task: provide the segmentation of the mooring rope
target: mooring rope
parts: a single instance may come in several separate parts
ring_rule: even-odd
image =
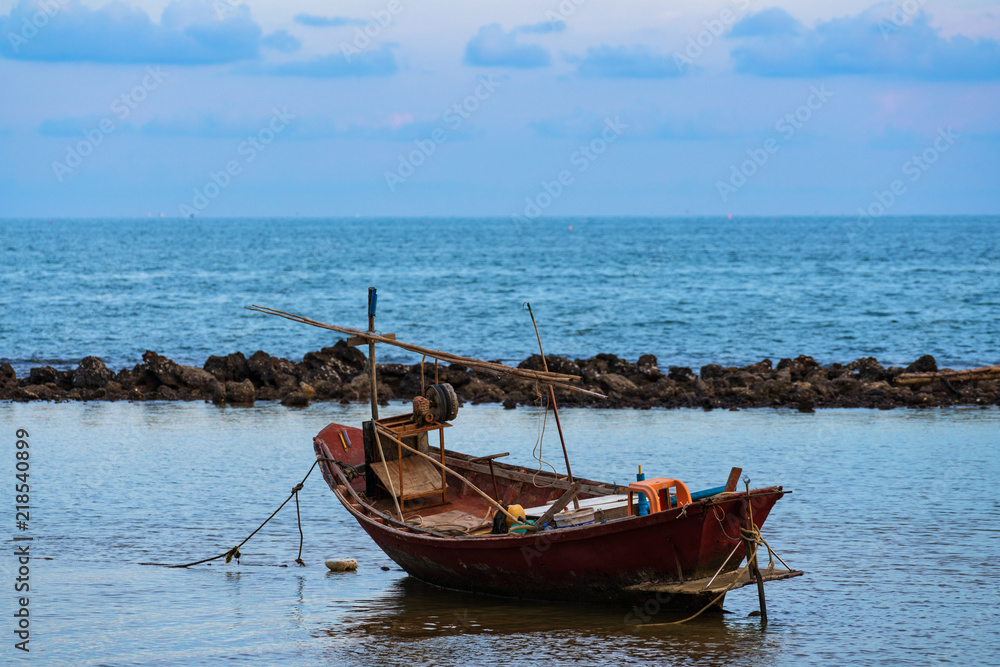
[[[738,584],[743,575],[752,564],[757,562],[757,550],[760,545],[764,545],[768,550],[770,558],[768,570],[774,568],[773,556],[777,558],[790,572],[791,569],[771,548],[761,535],[759,527],[748,528],[740,527],[740,539],[745,542],[750,542],[752,546],[752,555],[738,571],[732,582],[710,602],[693,615],[678,621],[646,624],[640,624],[638,628],[644,628],[683,624],[696,618],[715,604]]]
[[[258,532],[294,497],[296,502],[297,523],[300,539],[298,555],[294,561],[300,565],[305,565],[301,558],[304,536],[302,529],[298,496],[298,492],[302,490],[306,481],[315,467],[321,461],[316,459],[302,480],[292,488],[290,495],[284,500],[272,514],[241,542],[231,549],[219,555],[186,564],[174,565],[162,563],[140,563],[140,565],[151,565],[164,566],[170,568],[186,568],[223,558],[227,564],[235,558],[238,563],[241,556],[240,549],[247,542]],[[323,458],[322,460],[333,461],[335,460]]]

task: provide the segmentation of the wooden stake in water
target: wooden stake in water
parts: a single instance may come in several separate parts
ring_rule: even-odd
[[[744,476],[747,496],[746,501],[747,520],[749,527],[746,532],[741,533],[745,548],[748,564],[748,574],[750,578],[756,580],[761,618],[761,629],[766,629],[768,622],[763,578],[758,565],[756,554],[759,548],[755,540],[752,548],[750,538],[746,537],[747,532],[756,534],[759,529],[754,523],[752,511],[752,501],[749,488],[749,478]]]

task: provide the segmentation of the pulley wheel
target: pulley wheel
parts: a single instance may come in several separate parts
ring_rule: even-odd
[[[447,383],[442,383],[429,386],[425,392],[425,396],[430,403],[430,407],[431,413],[436,421],[453,421],[457,415],[458,409],[458,399],[453,387]]]

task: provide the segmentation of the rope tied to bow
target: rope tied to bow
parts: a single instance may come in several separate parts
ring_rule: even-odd
[[[294,497],[296,506],[297,522],[300,539],[298,554],[295,562],[300,565],[305,565],[301,558],[304,539],[301,523],[301,518],[298,494],[303,488],[312,471],[321,459],[316,459],[303,479],[292,488],[290,494],[266,520],[262,523],[240,543],[222,554],[190,563],[166,566],[172,568],[186,568],[223,558],[228,565],[234,558],[238,564],[241,554],[240,549],[269,522],[273,519],[284,506]],[[334,460],[325,458],[321,460],[336,462],[348,467],[356,476],[357,472],[353,467]],[[162,563],[139,563],[145,565],[166,565]]]

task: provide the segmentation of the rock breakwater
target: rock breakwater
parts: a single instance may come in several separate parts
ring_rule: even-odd
[[[854,407],[866,408],[929,407],[960,405],[1000,405],[1000,379],[955,383],[936,381],[918,385],[896,384],[896,378],[903,373],[939,371],[935,359],[927,354],[906,367],[885,367],[869,356],[846,364],[821,365],[808,355],[772,362],[769,358],[740,368],[709,364],[697,371],[679,365],[662,368],[654,355],[644,355],[632,362],[607,353],[584,359],[546,356],[549,371],[582,376],[581,387],[608,395],[607,400],[557,388],[560,405],[596,407],[737,409],[742,408],[783,407],[809,411],[817,408]],[[239,352],[223,356],[211,356],[201,368],[180,364],[149,350],[137,365],[114,372],[96,357],[85,357],[74,370],[58,370],[48,366],[33,368],[19,379],[10,364],[0,364],[0,400],[25,401],[148,401],[157,400],[210,401],[218,405],[247,406],[259,401],[278,401],[290,407],[304,406],[314,401],[368,402],[369,390],[365,355],[342,342],[305,355],[300,363],[258,351],[248,357]],[[441,382],[451,383],[462,402],[481,403],[498,402],[508,408],[539,403],[541,394],[533,382],[473,370],[463,366],[441,364],[437,371]],[[421,391],[421,364],[378,364],[378,401],[410,400]],[[522,368],[542,370],[542,357],[535,355],[518,364]],[[424,383],[433,383],[435,371],[433,362],[424,365]]]

